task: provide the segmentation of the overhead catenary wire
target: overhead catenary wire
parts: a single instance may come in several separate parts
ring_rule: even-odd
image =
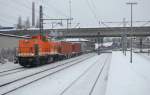
[[[9,21],[5,19],[0,18],[0,25],[2,25],[2,23],[8,24],[6,23],[14,22],[12,20],[10,21],[9,19]]]
[[[85,0],[91,12],[96,20],[97,21],[99,22],[99,20],[95,12],[91,6],[89,2],[89,0]]]
[[[17,8],[17,9],[20,9],[20,10],[25,11],[26,10],[26,12],[28,12],[30,14],[30,13],[33,13],[31,12],[31,9],[33,9],[24,3],[21,2],[19,0],[17,1],[16,0],[13,0],[13,2],[12,3],[16,4],[22,7],[21,9],[20,8]],[[22,9],[23,7],[25,10]],[[9,1],[12,1],[12,0],[9,0]],[[18,1],[19,1],[19,2]]]
[[[110,27],[103,22],[101,20],[101,25],[102,23],[105,27],[110,28]]]
[[[8,3],[4,2],[7,1],[11,2],[9,3],[9,7],[8,8],[12,7],[11,8],[13,9],[13,13],[15,13],[15,14],[11,14],[8,16],[15,18],[16,19],[17,18],[16,13],[18,16],[23,16],[21,15],[26,16],[20,12],[25,11],[26,15],[30,15],[27,17],[31,17],[32,11],[31,12],[32,8],[31,6],[32,2],[34,2],[38,5],[35,6],[39,6],[41,3],[41,1],[40,0],[30,0],[32,1],[27,0],[27,2],[23,2],[18,0],[12,0],[14,1],[10,0],[5,0],[5,1],[1,1],[3,3],[5,3],[1,5],[5,5]],[[45,8],[45,5],[47,9],[46,10],[50,13],[51,13],[50,8],[52,8],[51,11],[53,9],[55,13],[59,14],[64,17],[69,17],[59,9],[55,7],[51,4],[46,3],[42,0],[42,2],[44,6]],[[35,10],[35,14],[36,18],[38,18],[39,12],[39,7],[36,7]],[[47,14],[49,13],[43,13],[43,14],[45,18],[49,18],[51,17]],[[18,4],[17,5],[17,6],[14,5]],[[7,19],[6,16],[5,18]],[[38,2],[40,1],[40,3]],[[31,4],[28,4],[29,3]]]
[[[16,12],[14,13],[16,13],[20,16],[24,14],[19,14],[21,10],[22,11],[24,11],[30,15],[31,18],[31,16],[32,10],[31,12],[32,8],[33,7],[30,7],[32,3],[31,1],[31,4],[26,5],[28,4],[26,3],[24,3],[19,1],[13,0],[13,2],[11,3],[9,3],[9,7],[12,7],[12,9],[15,9]],[[35,8],[35,14],[38,18],[39,14],[39,9],[37,8]],[[20,6],[21,4],[21,8],[19,8],[15,6],[14,5],[14,4],[18,4]],[[8,4],[3,1],[2,3],[5,3],[1,5],[5,5]],[[12,14],[12,15],[8,15],[12,17],[13,16],[15,18],[17,17],[15,16]],[[44,16],[47,17],[49,17],[45,14],[44,12]],[[6,0],[10,2],[12,0]],[[30,3],[29,0],[28,3]],[[30,5],[30,6],[29,7],[29,5]],[[23,10],[23,9],[24,9],[25,10]],[[13,11],[14,11],[15,10],[13,10]]]
[[[97,22],[98,21],[98,23],[100,27],[100,24],[103,24],[105,27],[110,28],[108,25],[106,25],[104,22],[101,21],[100,23],[99,17],[94,10],[96,10],[97,9],[96,6],[93,0],[90,0],[91,1],[91,4],[90,3],[89,0],[86,0],[87,4],[92,14],[92,13]],[[91,6],[91,5],[93,5]],[[93,6],[93,7],[92,7]],[[120,26],[120,25],[119,26]]]
[[[48,9],[49,12],[50,9],[49,8],[51,7],[55,13],[62,15],[60,16],[69,17],[59,9],[53,6],[52,4],[46,3],[43,2],[44,7]],[[49,5],[48,6],[48,4],[49,4]],[[50,11],[50,13],[51,13],[51,12]]]
[[[140,26],[142,26],[142,27],[148,24],[150,24],[150,21],[147,21],[147,22]]]
[[[133,21],[133,23],[145,23],[141,25],[137,25],[140,27],[142,27],[148,24],[150,24],[150,21],[148,20],[146,21]],[[110,21],[108,22],[102,22],[105,23],[114,24],[118,23],[120,27],[120,25],[124,23],[121,21]],[[125,23],[129,25],[130,25],[130,21],[126,21]]]
[[[28,14],[30,15],[26,17],[31,17],[32,10],[31,12],[32,8],[33,7],[30,7],[32,3],[27,5],[27,3],[25,3],[14,0],[12,3],[9,3],[9,7],[12,7],[10,8],[15,9],[15,12],[13,12],[18,14],[18,16],[24,15],[19,13],[22,11],[24,11]],[[39,15],[39,9],[37,8],[35,8],[35,16],[38,17]],[[15,16],[16,14],[15,15],[13,14],[9,15],[6,15],[5,17],[7,20],[6,16],[8,16],[12,18],[12,17],[16,19],[12,19],[15,20],[16,20],[17,17]],[[14,6],[14,4],[18,4],[19,7],[21,4],[21,8],[19,8],[16,6]],[[6,4],[4,1],[0,3],[4,3],[1,5],[6,5],[7,3]],[[49,17],[45,14],[44,12],[44,16],[47,17]],[[5,21],[5,22],[10,23],[10,19],[9,21]],[[10,2],[12,0],[6,0]],[[29,3],[30,3],[30,2],[29,1]],[[30,6],[29,7],[29,5],[30,5]],[[7,7],[6,6],[6,8],[7,8]],[[14,10],[13,9],[13,11],[14,11]],[[3,20],[3,22],[4,22],[4,21]]]
[[[94,17],[98,22],[99,20],[98,16],[94,10],[96,10],[97,9],[95,4],[94,1],[95,0],[90,0],[92,2],[88,2],[90,1],[88,0],[86,0],[88,6],[90,10],[94,16]],[[142,25],[140,26],[142,27],[150,23],[150,21],[136,21],[137,23],[142,22],[147,22]],[[110,27],[103,22],[100,24],[103,24],[105,27],[110,28]],[[110,23],[119,23],[119,27],[120,26],[122,22],[107,22]],[[92,6],[91,7],[91,5],[92,5]]]
[[[62,15],[57,19],[62,18],[68,18],[69,19],[70,17],[70,22],[68,22],[70,25],[71,28],[71,19],[72,19],[71,15],[69,16],[65,14],[65,13],[54,6],[50,4],[50,6],[49,8],[49,4],[48,6],[49,3],[43,3],[43,4],[46,9],[49,9],[51,7],[52,8],[53,8],[55,13],[58,14]],[[75,20],[74,17],[73,20]],[[71,8],[70,5],[69,7]],[[46,10],[48,11],[50,10]],[[51,13],[50,11],[49,13]],[[48,18],[50,18],[49,16]],[[69,3],[70,3],[70,2],[69,1]],[[56,17],[55,16],[55,18],[56,18]]]
[[[14,6],[15,3],[13,4],[13,3],[9,3],[9,9],[11,7],[12,9],[15,9],[15,10],[13,10],[14,13],[18,12],[19,13],[20,11],[25,11],[25,10],[22,9],[21,8],[18,8],[18,6]],[[0,3],[1,3],[1,4],[3,7],[8,8],[8,7],[5,6],[8,5],[5,1],[1,1]],[[26,11],[27,12],[27,11]],[[10,14],[9,15],[10,15]]]
[[[7,11],[2,11],[4,12],[0,15],[6,15],[2,17],[4,18],[2,19],[7,19],[11,17],[13,19],[9,19],[9,21],[4,21],[8,23],[8,25],[11,24],[9,23],[14,24],[17,18],[17,16],[19,16],[24,15],[20,13],[23,11],[27,13],[27,14],[31,14],[31,11],[28,10],[30,10],[29,7],[26,6],[26,5],[15,0],[11,1],[12,0],[4,0],[6,1],[1,1],[1,3],[3,7],[3,8],[7,9],[6,8],[9,10],[11,9],[13,12],[13,14],[9,13],[9,16]],[[8,5],[8,3],[5,2],[7,1],[11,2],[10,4],[9,2],[9,7],[5,7],[5,5]],[[19,6],[24,7],[22,8],[18,8]],[[17,7],[16,5],[17,3]],[[10,23],[12,22],[14,23]]]
[[[94,9],[95,7],[95,11],[97,9],[95,4],[93,0],[91,0],[91,2],[93,6]]]
[[[11,24],[14,24],[14,22],[16,21],[16,16],[14,14],[11,14],[11,15],[6,15],[6,14],[9,14],[5,11],[2,12],[0,20],[1,19],[1,22],[0,22],[1,25],[3,25],[3,24],[6,25],[7,23],[8,25],[11,23]],[[12,18],[8,20],[8,18]],[[18,14],[19,16],[20,14]],[[3,15],[5,15],[3,16]],[[5,24],[4,24],[5,23]]]

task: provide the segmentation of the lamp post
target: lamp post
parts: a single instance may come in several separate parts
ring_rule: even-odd
[[[131,6],[131,32],[134,32],[133,31],[132,19],[133,15],[133,5],[136,5],[138,3],[134,2],[127,2],[126,4]],[[132,41],[132,33],[131,33],[131,37],[130,42],[131,46],[130,53],[130,61],[132,64],[132,55],[133,57],[132,52],[133,51],[132,44],[133,44]]]

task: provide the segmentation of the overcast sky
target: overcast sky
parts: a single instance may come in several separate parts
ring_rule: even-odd
[[[80,23],[80,27],[99,27],[98,22],[99,21],[104,21],[102,22],[109,21],[107,22],[114,21],[122,21],[124,17],[126,20],[130,20],[130,6],[125,3],[129,1],[129,0],[71,0],[72,2],[72,17],[74,18],[72,27],[73,27],[77,24],[74,23]],[[17,23],[17,20],[20,15],[23,19],[24,20],[28,17],[29,17],[31,21],[31,9],[32,1],[35,1],[36,7],[36,20],[38,17],[38,9],[40,4],[42,4],[44,7],[44,17],[47,18],[65,18],[69,17],[69,0],[0,0],[0,25],[7,26],[11,26]],[[138,2],[138,5],[135,5],[133,8],[133,16],[135,21],[149,21],[150,19],[150,0],[133,0],[137,2]],[[109,24],[107,23],[108,26],[110,26],[113,24]],[[141,25],[143,24],[145,23],[141,23]],[[100,25],[103,26],[104,28],[104,25]],[[118,26],[120,25],[119,23]]]

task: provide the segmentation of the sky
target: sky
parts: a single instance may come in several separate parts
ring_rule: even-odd
[[[71,14],[73,18],[72,25],[72,27],[74,27],[78,24],[80,25],[76,27],[106,27],[117,26],[121,26],[124,24],[120,23],[105,23],[108,22],[122,22],[124,17],[125,19],[126,17],[126,21],[130,21],[130,6],[125,3],[128,2],[137,2],[138,4],[133,6],[133,20],[136,21],[150,21],[150,11],[149,13],[150,5],[150,0],[102,0],[71,0],[71,10],[72,10]],[[25,20],[29,17],[31,22],[31,17],[32,9],[31,11],[32,5],[32,1],[36,2],[35,3],[36,9],[36,19],[38,19],[39,5],[43,5],[44,9],[44,18],[68,18],[70,17],[69,6],[69,0],[0,0],[0,25],[5,26],[14,26],[17,22],[18,17],[21,16],[23,20]],[[51,28],[51,25],[52,21],[46,21],[47,25],[43,25],[48,28]],[[57,27],[66,27],[66,22],[62,22],[65,24],[62,26],[58,26],[60,25],[54,26]],[[141,26],[147,22],[141,22],[143,23],[138,23],[138,25]],[[137,25],[137,23],[134,23],[134,25]],[[98,24],[100,23],[98,22],[104,22],[102,23]]]

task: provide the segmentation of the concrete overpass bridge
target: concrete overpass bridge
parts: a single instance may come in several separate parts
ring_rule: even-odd
[[[77,29],[73,29],[67,32],[63,31],[64,37],[67,37],[65,38],[70,37],[72,38],[77,37],[87,38],[100,37],[98,36],[103,37],[120,37],[124,34],[123,33],[127,35],[128,37],[133,36],[139,36],[137,37],[142,36],[150,36],[150,27],[134,27],[132,32],[130,27],[125,27],[127,28],[123,27],[113,27],[111,28],[85,28]],[[99,36],[98,34],[99,32]]]
[[[143,37],[150,36],[150,27],[134,27],[133,30],[135,31],[131,32],[131,27],[113,27],[111,28],[85,28],[67,29],[44,29],[44,32],[47,33],[54,34],[52,33],[57,34],[58,37],[69,38],[87,38],[93,42],[102,42],[101,39],[102,41],[104,37],[121,37],[124,32],[128,37],[132,36]],[[31,37],[26,37],[23,35],[35,35],[39,33],[39,31],[40,30],[36,29],[28,30],[10,30],[0,31],[0,51],[3,48],[13,48],[17,47],[19,38],[20,39],[27,39]],[[98,34],[99,32],[99,36]]]
[[[143,37],[144,36],[150,36],[150,26],[148,27],[133,27],[133,31],[132,32],[130,27],[119,27],[103,28],[81,28],[65,29],[44,29],[45,34],[46,33],[55,34],[54,36],[67,38],[94,38],[99,36],[101,37],[121,37],[124,32],[128,37],[131,36]],[[23,36],[24,35],[35,35],[39,33],[39,30],[37,29],[30,29],[28,30],[14,30],[4,31],[0,31],[0,33],[3,33],[10,34]],[[99,35],[98,34],[99,32]]]

